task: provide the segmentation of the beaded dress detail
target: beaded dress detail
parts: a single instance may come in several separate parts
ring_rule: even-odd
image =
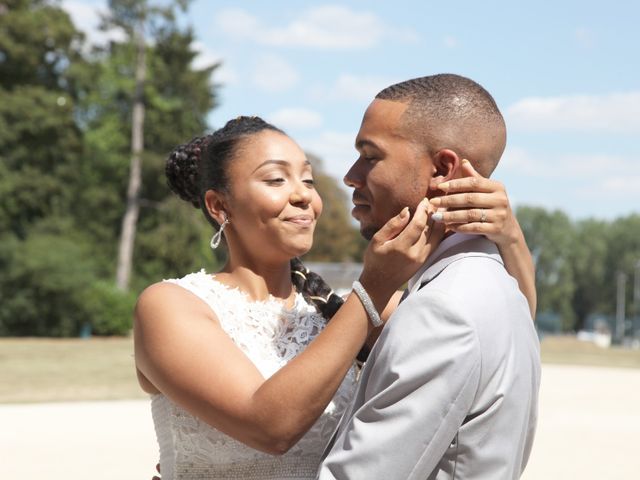
[[[315,479],[323,451],[343,413],[353,397],[356,383],[356,371],[352,367],[325,411],[308,432],[285,455],[275,456],[253,449],[210,426],[160,394],[151,396],[152,414],[160,450],[160,465],[163,480],[250,479],[268,480],[285,479],[292,480]],[[304,350],[325,325],[325,319],[298,293],[291,309],[287,309],[278,300],[252,301],[240,290],[228,287],[214,279],[210,274],[200,271],[176,280],[168,280],[194,293],[212,308],[225,332],[255,365],[266,379]]]

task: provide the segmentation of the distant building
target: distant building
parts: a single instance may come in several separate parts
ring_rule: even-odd
[[[320,275],[331,287],[338,295],[342,295],[350,291],[354,281],[358,279],[363,267],[362,263],[332,263],[310,262],[305,262],[305,266],[310,270]]]

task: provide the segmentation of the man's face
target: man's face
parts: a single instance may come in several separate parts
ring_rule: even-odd
[[[404,103],[375,99],[370,105],[365,113],[355,144],[360,156],[351,167],[344,178],[345,185],[355,188],[352,199],[354,204],[352,216],[359,221],[361,234],[369,240],[390,218],[396,215],[407,205],[413,213],[416,206],[426,195],[430,179],[434,172],[433,165],[429,157],[402,129],[401,117],[408,106]]]

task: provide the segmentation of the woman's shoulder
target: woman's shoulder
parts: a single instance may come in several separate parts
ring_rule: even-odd
[[[210,277],[203,271],[189,274],[181,278],[163,280],[155,283],[145,288],[138,297],[135,309],[135,314],[136,318],[151,316],[155,317],[159,314],[176,312],[183,312],[194,309],[211,312],[202,297],[198,292],[206,283],[206,278]]]

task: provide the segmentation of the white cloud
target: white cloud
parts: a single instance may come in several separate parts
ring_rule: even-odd
[[[113,29],[109,31],[105,32],[99,30],[100,18],[100,13],[106,13],[108,9],[105,2],[99,2],[91,4],[78,0],[63,0],[62,4],[62,8],[70,15],[75,26],[85,34],[89,43],[93,45],[103,45],[110,41],[120,41],[124,40],[125,36],[124,32],[118,29]]]
[[[233,68],[229,66],[228,62],[223,60],[223,57],[210,49],[203,43],[199,41],[195,41],[192,45],[194,49],[199,52],[192,62],[192,67],[195,69],[201,69],[209,67],[217,63],[222,63],[216,70],[214,76],[215,82],[219,82],[225,85],[237,83],[238,79],[238,75]]]
[[[604,154],[581,155],[577,154],[535,154],[519,147],[507,147],[500,163],[500,167],[520,174],[537,177],[554,178],[599,178],[605,180],[611,175],[617,175],[621,172],[625,172],[631,175],[640,174],[640,159]]]
[[[232,37],[249,40],[262,44],[273,46],[304,47],[341,50],[370,48],[376,45],[384,38],[393,38],[403,42],[414,42],[418,34],[408,29],[396,29],[386,25],[379,17],[372,13],[356,11],[344,6],[336,5],[324,5],[308,9],[285,25],[276,27],[263,24],[257,17],[240,8],[230,8],[221,10],[216,16],[215,22],[220,29]]]
[[[296,85],[299,79],[299,75],[295,68],[281,57],[273,54],[265,54],[260,57],[255,65],[253,83],[262,90],[269,92],[278,92],[285,91]]]
[[[594,44],[594,36],[591,30],[581,27],[574,30],[574,38],[578,44],[582,47],[587,48],[591,48]]]
[[[306,129],[317,128],[321,127],[323,120],[321,115],[315,111],[302,108],[284,108],[267,115],[268,120],[277,126],[285,130]]]
[[[457,38],[451,35],[448,35],[444,37],[443,42],[444,46],[451,49],[456,48],[459,44],[459,42]]]
[[[611,194],[633,195],[640,198],[640,175],[626,176],[615,176],[607,178],[603,181],[602,186],[603,190]]]
[[[566,131],[635,134],[640,133],[640,91],[622,93],[615,93],[603,95],[580,95],[561,97],[533,97],[523,99],[508,107],[506,114],[508,118],[507,123],[510,128],[526,131]]]
[[[305,151],[317,155],[322,160],[325,172],[342,182],[343,177],[357,157],[357,153],[354,147],[354,141],[357,133],[348,133],[332,131],[323,131],[313,137],[299,138],[298,142]]]
[[[215,20],[218,27],[224,32],[235,37],[251,37],[255,35],[256,31],[260,29],[259,20],[254,16],[239,8],[228,8],[220,11],[216,16]]]
[[[597,154],[589,155],[566,154],[540,153],[512,147],[505,152],[495,177],[505,182],[512,205],[536,205],[548,209],[561,209],[574,218],[598,217],[609,218],[635,211],[640,203],[640,159],[618,155]]]
[[[376,94],[385,87],[397,82],[396,80],[386,77],[346,74],[341,74],[331,86],[316,86],[312,88],[311,94],[314,99],[319,100],[333,100],[357,102],[365,105],[372,101]]]

